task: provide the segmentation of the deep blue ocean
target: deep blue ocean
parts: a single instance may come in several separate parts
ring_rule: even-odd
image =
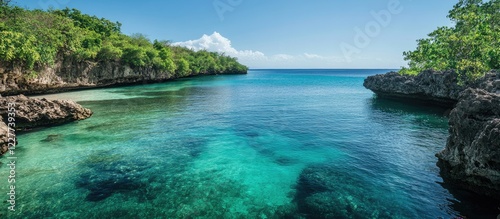
[[[36,130],[20,135],[17,148],[16,183],[16,212],[9,212],[5,200],[0,210],[0,218],[454,218],[460,215],[476,218],[494,217],[495,212],[479,198],[460,190],[449,188],[440,176],[435,154],[444,148],[448,132],[446,109],[421,106],[376,98],[374,94],[362,86],[364,79],[370,75],[385,73],[390,70],[250,70],[247,75],[223,75],[188,78],[164,83],[79,91],[43,96],[49,99],[72,99],[93,111],[94,115],[89,119],[60,126]],[[1,158],[2,165],[0,169],[1,194],[7,194],[8,160]]]

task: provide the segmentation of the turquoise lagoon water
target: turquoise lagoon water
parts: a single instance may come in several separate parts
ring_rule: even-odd
[[[18,218],[322,218],[450,218],[464,213],[477,214],[477,208],[462,206],[469,200],[460,200],[443,187],[434,155],[444,147],[447,135],[447,120],[443,109],[419,107],[375,98],[374,94],[362,86],[364,77],[388,70],[251,70],[248,75],[210,76],[185,79],[167,83],[81,91],[45,96],[50,99],[72,99],[93,110],[94,115],[87,120],[35,131],[20,135],[17,149],[16,182],[16,212],[7,212],[8,202],[0,210],[1,217]],[[8,159],[2,158],[0,172],[2,195],[7,193]]]

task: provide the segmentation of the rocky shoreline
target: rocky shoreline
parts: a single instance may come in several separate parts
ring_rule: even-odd
[[[52,100],[28,98],[23,95],[44,94],[66,92],[66,91],[138,84],[155,83],[177,79],[177,75],[150,67],[132,67],[116,61],[100,62],[79,61],[69,56],[60,56],[52,66],[38,69],[36,76],[30,71],[18,66],[7,68],[4,63],[0,61],[0,115],[3,119],[0,123],[0,155],[6,152],[8,143],[7,135],[8,129],[6,122],[8,118],[8,103],[16,103],[15,130],[22,131],[38,127],[47,127],[85,119],[92,115],[91,111],[72,101]],[[191,73],[185,77],[203,75],[228,74],[247,74],[246,70],[241,72],[201,72]]]
[[[6,96],[22,94],[26,95],[56,93],[84,89],[147,83],[155,83],[173,80],[177,78],[174,74],[150,67],[131,67],[118,62],[82,62],[69,57],[60,57],[54,65],[47,67],[38,70],[36,75],[32,75],[30,71],[17,66],[12,69],[5,68],[0,61],[0,95]],[[236,72],[232,71],[215,73],[207,72],[200,72],[192,73],[187,76],[226,74],[245,74],[248,72]]]
[[[487,195],[494,197],[500,197],[500,94],[491,93],[480,89],[474,89],[470,88],[461,93],[460,101],[450,114],[449,127],[450,135],[445,149],[436,155],[439,158],[438,165],[441,169],[441,174],[445,180],[447,180],[462,187],[480,194]]]
[[[496,198],[500,197],[500,72],[489,72],[483,78],[471,83],[459,85],[457,78],[457,74],[452,71],[443,72],[431,71],[425,71],[417,76],[406,76],[393,72],[368,77],[364,82],[364,86],[372,91],[382,98],[392,98],[409,101],[445,106],[453,109],[450,114],[449,123],[449,137],[445,149],[436,154],[442,177],[455,186],[481,194]]]
[[[364,85],[367,88],[371,90],[380,97],[415,101],[428,103],[447,107],[451,107],[457,103],[460,93],[464,90],[465,86],[458,85],[458,80],[457,75],[454,71],[440,72],[428,70],[416,76],[409,76],[401,75],[396,72],[390,72],[386,74],[382,74],[369,77],[365,80]]]
[[[92,111],[83,107],[75,102],[66,100],[49,100],[45,99],[29,98],[23,95],[17,95],[19,96],[0,97],[0,114],[1,118],[0,123],[0,154],[5,153],[8,149],[8,128],[7,123],[10,112],[15,114],[15,131],[23,131],[39,127],[47,127],[64,124],[69,122],[81,120],[88,118],[92,115]],[[13,106],[14,111],[9,111],[9,106]]]

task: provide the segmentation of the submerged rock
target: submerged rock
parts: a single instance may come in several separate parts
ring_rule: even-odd
[[[123,193],[135,191],[146,186],[142,180],[147,179],[147,177],[143,172],[148,169],[149,166],[144,163],[136,161],[131,162],[119,161],[112,162],[100,162],[88,164],[89,169],[86,173],[82,174],[76,184],[77,187],[89,190],[86,199],[88,201],[95,202],[103,200],[111,196],[116,193]]]
[[[63,137],[62,136],[61,134],[50,134],[52,135],[48,135],[45,139],[41,140],[41,142],[54,142],[59,140]]]
[[[45,99],[29,98],[23,95],[17,95],[19,96],[0,97],[0,115],[4,121],[8,119],[9,113],[13,113],[15,121],[14,120],[16,130],[24,130],[38,127],[59,125],[73,121],[86,119],[92,115],[92,111],[72,101],[62,100],[49,100]],[[0,154],[5,153],[8,142],[7,135],[8,129],[5,122],[0,122]],[[14,112],[9,112],[9,106],[13,106],[15,110]]]
[[[460,95],[460,101],[450,114],[449,129],[450,135],[445,149],[437,154],[439,160],[438,164],[441,169],[441,175],[446,179],[463,188],[471,190],[478,193],[495,197],[500,197],[500,94],[492,93],[477,89],[468,89]]]
[[[306,218],[400,218],[409,217],[399,210],[401,209],[387,207],[392,200],[380,196],[376,193],[377,188],[357,176],[353,173],[337,168],[326,163],[322,164],[317,164],[306,167],[301,173],[297,183],[295,201],[297,203],[298,213]]]

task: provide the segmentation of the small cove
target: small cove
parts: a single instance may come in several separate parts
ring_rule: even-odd
[[[94,115],[86,120],[19,135],[18,158],[18,211],[13,214],[2,209],[0,214],[20,218],[138,218],[281,218],[293,215],[313,216],[320,214],[336,217],[415,218],[449,218],[462,214],[481,214],[480,207],[466,209],[458,203],[468,203],[469,199],[458,199],[443,186],[434,154],[444,148],[448,134],[445,110],[431,107],[420,107],[375,98],[372,92],[362,86],[364,78],[369,75],[384,73],[389,70],[251,70],[248,75],[209,76],[185,79],[165,83],[80,91],[44,96],[50,99],[72,99],[93,110]],[[7,165],[0,167],[0,178],[7,179]],[[1,191],[7,191],[6,184],[2,184]],[[1,157],[0,162],[7,163],[6,159]]]

